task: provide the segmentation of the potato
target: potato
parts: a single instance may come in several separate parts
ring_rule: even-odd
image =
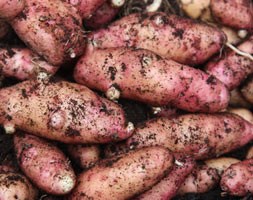
[[[164,13],[156,12],[151,12],[153,13],[143,14],[139,13],[131,14],[122,18],[111,24],[108,28],[99,30],[90,34],[89,35],[89,49],[95,48],[124,47],[124,46],[131,47],[142,48],[150,50],[164,57],[169,58],[183,64],[194,65],[203,63],[214,54],[217,53],[226,41],[226,37],[223,32],[216,28],[203,23],[201,23],[174,15],[168,15]]]
[[[19,132],[14,135],[14,146],[18,163],[22,170],[29,179],[39,188],[49,193],[59,195],[63,195],[68,193],[74,188],[76,181],[75,173],[74,172],[67,157],[53,144],[41,138],[21,132]]]
[[[86,87],[77,84],[64,81],[57,81],[53,79],[45,83],[31,80],[20,83],[11,87],[0,89],[0,96],[1,101],[0,106],[0,123],[7,127],[17,128],[39,136],[67,143],[104,143],[122,140],[128,137],[132,134],[134,128],[132,122],[127,122],[122,108],[115,103],[100,97]]]
[[[233,51],[226,51],[223,55],[222,57],[218,56],[207,63],[205,70],[210,74],[211,74],[220,80],[227,86],[229,90],[233,90],[234,89],[242,83],[242,81],[246,79],[249,74],[253,73],[253,60],[244,56],[240,55]],[[238,46],[237,48],[242,51],[246,53],[251,54],[253,53],[253,36]]]
[[[221,188],[227,193],[231,195],[238,196],[245,196],[249,193],[253,193],[253,158],[249,159],[236,163],[232,165],[227,169],[225,171],[222,176],[220,184]]]
[[[106,92],[109,98],[114,99],[115,89],[119,91],[121,97],[140,101],[153,106],[162,106],[171,105],[181,109],[193,112],[216,112],[226,108],[229,100],[229,94],[225,86],[213,77],[200,70],[195,69],[185,65],[179,64],[171,60],[168,60],[157,55],[150,51],[142,49],[116,48],[110,48],[108,49],[98,49],[88,52],[80,58],[75,68],[74,75],[76,82],[83,84],[91,88]]]
[[[250,77],[244,84],[243,86],[242,84],[241,90],[240,90],[243,97],[249,102],[250,102],[251,106],[253,103],[253,77]]]
[[[215,0],[211,0],[211,4],[210,5],[214,18],[219,22],[225,25],[238,29],[247,29],[251,30],[253,27],[253,12],[252,1],[250,0],[231,0],[227,1]]]
[[[253,158],[253,146],[251,146],[248,151],[246,156],[246,160],[247,159]]]
[[[228,113],[219,113],[215,114],[186,114],[169,119],[165,118],[160,118],[152,119],[143,124],[140,124],[136,129],[134,134],[127,141],[128,148],[140,148],[148,146],[153,146],[160,145],[169,148],[172,152],[184,153],[190,155],[196,159],[201,160],[218,156],[243,146],[253,140],[252,124],[237,115]]]
[[[253,116],[252,112],[248,109],[242,108],[230,108],[226,111],[239,115],[240,116],[249,122],[253,124]]]
[[[54,65],[60,65],[67,61],[76,57],[80,55],[84,52],[85,45],[85,41],[83,35],[82,22],[81,18],[78,14],[76,9],[72,6],[60,0],[30,0],[26,1],[26,5],[22,12],[16,17],[10,21],[10,23],[17,34],[26,44],[29,47],[44,58],[50,63]]]
[[[0,0],[0,17],[1,19],[10,20],[15,17],[24,9],[25,5],[25,0]]]
[[[151,188],[151,189],[147,191],[135,198],[133,199],[136,200],[152,200],[150,199],[157,200],[165,200],[170,199],[176,195],[178,190],[183,182],[184,182],[186,178],[191,172],[195,166],[195,164],[196,164],[192,158],[188,157],[186,157],[182,154],[183,155],[176,155],[176,160],[174,165],[170,173],[158,183]]]
[[[97,145],[90,145],[80,144],[76,144],[74,145],[67,145],[67,151],[70,156],[74,162],[78,164],[78,166],[84,169],[92,167],[101,157],[101,151],[99,146]]]
[[[7,77],[14,77],[20,80],[30,79],[38,77],[40,73],[45,73],[49,75],[54,75],[58,69],[60,67],[58,66],[54,66],[48,63],[36,54],[29,49],[27,48],[11,48],[7,47],[9,48],[0,48],[0,69],[3,75]]]
[[[80,199],[113,200],[121,200],[128,199],[150,188],[161,179],[172,169],[174,158],[170,151],[162,147],[150,147],[134,151],[101,161],[94,167],[80,174],[78,178],[78,183],[73,192],[68,199],[73,200]]]
[[[240,88],[237,88],[231,91],[230,92],[230,98],[229,105],[232,107],[242,107],[247,109],[251,109],[252,107],[252,105],[247,101],[246,100],[241,93]]]
[[[38,198],[38,193],[37,189],[35,189],[26,177],[21,174],[12,172],[8,172],[2,173],[1,171],[0,176],[0,199],[3,200],[33,200]]]
[[[178,192],[179,195],[183,195],[189,193],[202,193],[210,191],[212,189],[218,185],[220,178],[216,169],[214,169],[205,165],[199,165],[195,168],[194,168],[190,175],[186,178],[184,182],[179,189]]]
[[[215,158],[207,160],[204,161],[204,162],[207,166],[211,168],[216,169],[219,175],[222,175],[225,170],[233,164],[236,163],[240,162],[241,161],[235,158],[229,157],[218,157],[220,158]]]

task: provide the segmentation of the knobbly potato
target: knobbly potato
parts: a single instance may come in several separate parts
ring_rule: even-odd
[[[128,137],[132,134],[134,128],[132,122],[127,122],[122,108],[117,104],[99,96],[95,93],[84,86],[73,83],[51,79],[47,82],[32,80],[22,82],[11,87],[4,88],[0,90],[0,124],[4,125],[7,132],[11,133],[16,128],[20,129],[38,136],[45,137],[49,139],[56,140],[66,143],[104,143],[122,140]]]
[[[116,98],[119,96],[144,102],[153,106],[162,106],[171,105],[181,109],[193,112],[216,112],[226,108],[229,101],[229,93],[224,85],[212,76],[210,76],[202,71],[163,58],[150,51],[142,49],[113,48],[107,49],[97,49],[93,51],[89,51],[79,59],[74,72],[74,77],[77,82],[85,85],[91,88],[106,92],[108,97],[111,99],[115,98],[116,91],[120,93]]]
[[[216,27],[213,27],[203,23],[194,21],[190,19],[184,18],[174,15],[168,15],[164,13],[156,12],[145,14],[137,13],[126,16],[114,22],[105,29],[101,29],[88,35],[89,41],[88,48],[95,48],[126,47],[133,47],[151,50],[159,55],[176,61],[180,63],[191,65],[199,64],[203,63],[213,55],[218,52],[226,41],[226,35]]]
[[[196,159],[201,160],[218,156],[243,146],[253,140],[253,133],[252,131],[253,125],[239,116],[234,114],[226,113],[218,113],[216,114],[188,114],[169,119],[165,118],[158,118],[150,120],[136,128],[135,133],[127,141],[128,147],[132,149],[159,145],[169,148],[172,152],[184,153],[190,155]]]
[[[25,175],[39,188],[49,193],[59,195],[63,195],[69,193],[73,189],[75,185],[76,179],[74,172],[67,157],[53,144],[41,138],[31,135],[19,132],[14,135],[14,146],[16,153],[18,163]]]
[[[108,200],[121,200],[128,199],[150,188],[165,176],[172,168],[174,161],[173,155],[166,149],[162,147],[149,147],[134,151],[101,161],[94,167],[80,174],[78,178],[78,183],[73,192],[69,198],[70,200],[85,199]]]

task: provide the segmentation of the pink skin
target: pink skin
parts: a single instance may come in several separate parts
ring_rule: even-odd
[[[227,169],[225,171],[222,176],[222,178],[220,184],[222,189],[226,192],[231,195],[240,196],[245,196],[249,193],[253,193],[253,158],[251,158],[238,163],[232,165]]]
[[[3,49],[4,48],[0,49],[0,65],[2,74],[7,77],[14,77],[20,80],[24,80],[34,78],[36,78],[40,72],[44,72],[48,74],[49,75],[54,75],[58,69],[59,68],[58,66],[54,66],[48,63],[41,58],[36,54],[29,49],[27,48],[13,48]]]
[[[53,81],[44,83],[33,81],[25,81],[11,87],[0,89],[0,96],[1,101],[0,106],[0,124],[11,124],[20,129],[39,136],[67,143],[103,143],[122,140],[127,138],[133,133],[133,128],[129,128],[122,108],[118,105],[106,99],[102,98],[86,87],[73,83],[62,81]]]
[[[74,77],[76,81],[89,87],[95,89],[105,92],[113,86],[120,90],[121,97],[141,101],[154,106],[162,106],[171,105],[181,109],[193,112],[216,112],[227,107],[229,99],[229,93],[226,87],[218,80],[202,71],[160,57],[150,51],[141,49],[116,48],[112,49],[98,49],[91,51],[87,51],[85,55],[78,61],[74,73]]]
[[[186,178],[191,172],[195,166],[195,162],[192,158],[183,156],[184,155],[177,155],[176,158],[176,162],[180,164],[181,165],[179,165],[175,163],[170,173],[158,183],[155,185],[149,190],[143,193],[134,199],[135,200],[152,200],[150,199],[157,200],[167,200],[172,198],[176,195],[179,188]]]
[[[0,0],[0,18],[7,20],[13,19],[16,16],[24,9],[25,5],[25,0]]]
[[[81,14],[82,19],[86,19],[91,17],[95,12],[98,8],[104,4],[106,0],[64,0],[66,1],[78,9],[80,16]]]
[[[249,74],[253,73],[253,61],[248,58],[245,57],[237,54],[236,52],[230,50],[223,53],[225,54],[222,57],[218,56],[207,63],[207,65],[205,69],[209,74],[211,74],[217,78],[221,81],[227,86],[229,90],[232,90],[239,86],[247,77]],[[246,53],[253,54],[253,37],[251,37],[237,47],[240,50]]]
[[[161,56],[172,59],[180,63],[191,65],[200,64],[204,62],[214,54],[217,53],[226,41],[226,37],[224,33],[218,29],[203,23],[199,23],[190,19],[188,19],[173,15],[167,15],[164,13],[153,12],[155,13],[143,14],[137,13],[122,18],[109,26],[108,28],[99,30],[90,34],[89,36],[90,44],[88,44],[97,48],[122,47],[136,47],[150,50]]]
[[[115,17],[118,13],[119,12],[119,8],[112,7],[109,2],[105,2],[102,6],[98,8],[92,16],[84,21],[85,26],[92,29],[98,29],[107,26]]]
[[[126,142],[128,147],[132,149],[145,147],[149,146],[160,145],[168,148],[174,152],[183,153],[190,155],[196,159],[201,160],[209,158],[213,158],[241,147],[253,140],[252,124],[251,124],[242,118],[234,114],[224,113],[219,114],[188,114],[179,116],[171,119],[163,118],[157,118],[146,122],[135,129],[135,133]]]
[[[238,29],[246,29],[253,30],[253,5],[251,0],[230,0],[226,1],[216,0],[211,0],[211,2],[210,7],[212,11],[212,15],[216,18],[218,22],[231,27]]]
[[[41,138],[32,135],[26,134],[20,132],[14,135],[14,146],[16,153],[17,159],[22,170],[29,179],[38,187],[43,190],[49,193],[59,195],[67,194],[72,190],[75,185],[76,178],[73,170],[67,157],[54,145]]]
[[[26,44],[38,54],[44,58],[50,63],[54,65],[60,65],[67,61],[72,59],[80,55],[84,52],[85,45],[85,41],[83,36],[82,21],[75,8],[67,3],[60,0],[28,0],[26,4],[25,8],[17,17],[10,21],[10,23],[17,34]]]

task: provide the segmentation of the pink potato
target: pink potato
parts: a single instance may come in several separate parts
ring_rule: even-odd
[[[74,77],[77,82],[85,85],[91,88],[106,92],[111,99],[115,97],[110,97],[110,93],[114,94],[115,89],[119,91],[121,97],[140,101],[155,106],[161,106],[172,105],[181,109],[193,112],[217,112],[227,107],[229,100],[229,93],[225,86],[220,81],[204,72],[176,62],[161,57],[148,50],[140,49],[116,48],[110,48],[108,49],[97,49],[93,51],[87,51],[79,60],[75,68]]]
[[[203,63],[214,54],[218,52],[226,41],[226,35],[217,28],[208,25],[200,22],[174,15],[168,15],[164,13],[156,12],[143,14],[137,13],[128,15],[116,21],[104,29],[93,32],[89,35],[89,48],[131,47],[141,48],[151,50],[159,55],[176,61],[180,63],[191,65],[199,64]]]
[[[54,140],[57,140],[66,143],[103,143],[122,140],[130,136],[133,131],[133,125],[131,122],[127,123],[123,110],[119,105],[104,98],[100,97],[86,87],[73,83],[62,81],[58,81],[53,79],[45,83],[31,80],[22,82],[11,87],[4,88],[0,90],[0,124],[3,124],[8,130],[17,128],[36,135]]]
[[[212,14],[217,21],[225,25],[238,29],[246,29],[253,30],[253,8],[252,1],[250,0],[211,0],[210,9],[211,7]]]
[[[73,192],[70,196],[68,200],[92,199],[97,200],[120,200],[129,199],[150,188],[165,176],[172,169],[174,158],[170,151],[162,147],[148,147],[117,156],[109,159],[102,160],[92,168],[80,174],[78,178],[78,183]]]
[[[107,0],[63,0],[69,3],[73,6],[76,7],[79,12],[79,13],[83,20],[84,19],[90,18],[96,11],[99,7],[103,5],[103,3]]]
[[[195,166],[195,164],[196,164],[192,158],[183,156],[184,155],[176,155],[176,160],[174,165],[171,171],[168,175],[155,185],[149,190],[143,193],[134,199],[135,200],[167,200],[172,198],[176,195],[178,190],[187,177],[191,172]]]
[[[222,190],[231,195],[238,196],[245,196],[249,193],[253,193],[253,158],[251,158],[238,163],[232,165],[223,173],[222,178],[220,183]]]
[[[74,7],[65,2],[63,2],[60,0],[30,0],[26,1],[26,5],[23,11],[16,17],[10,21],[10,23],[17,34],[26,44],[29,47],[44,58],[50,63],[54,65],[60,65],[67,61],[76,57],[80,55],[84,52],[85,45],[85,41],[83,35],[82,22],[81,18]]]
[[[221,81],[227,86],[229,90],[232,90],[239,86],[247,77],[249,74],[253,73],[253,60],[238,54],[236,52],[229,50],[231,51],[225,51],[222,57],[218,56],[208,62],[205,68],[206,72],[214,76]],[[253,54],[253,36],[252,36],[237,47],[240,50],[244,52],[249,54]]]
[[[25,5],[25,0],[0,0],[0,19],[9,20],[13,19],[15,17],[24,9]]]
[[[3,75],[7,77],[14,77],[20,80],[35,78],[40,74],[38,73],[45,73],[49,75],[54,75],[58,69],[59,67],[60,66],[55,66],[48,63],[43,59],[29,49],[27,48],[10,48],[6,47],[8,48],[0,48],[0,70]]]
[[[63,195],[68,193],[74,188],[76,181],[76,177],[74,172],[67,157],[53,144],[41,138],[21,132],[19,132],[14,135],[14,147],[19,165],[26,176],[39,188],[49,193],[59,195]]]
[[[147,122],[136,127],[135,132],[127,141],[128,147],[132,149],[159,145],[169,148],[172,152],[184,153],[190,155],[196,159],[201,160],[218,156],[236,149],[243,146],[253,140],[252,124],[237,115],[228,113],[218,113],[216,114],[187,114],[175,117],[170,119],[166,118],[158,118],[147,121]]]

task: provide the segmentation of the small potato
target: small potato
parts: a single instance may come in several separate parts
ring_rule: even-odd
[[[211,4],[210,4],[213,16],[219,22],[225,25],[238,29],[247,29],[251,30],[253,27],[253,12],[252,1],[250,0],[211,0]]]
[[[219,51],[226,41],[226,35],[217,28],[185,18],[174,15],[170,15],[158,12],[152,12],[143,14],[139,13],[131,14],[120,19],[109,25],[107,28],[96,31],[89,34],[88,39],[91,41],[88,43],[89,49],[96,48],[125,47],[135,47],[150,50],[163,57],[168,58],[180,63],[190,65],[194,65],[203,63],[213,55]]]
[[[119,141],[129,137],[135,128],[131,122],[127,122],[122,108],[117,104],[99,96],[95,93],[86,87],[73,83],[52,79],[44,82],[33,80],[25,81],[10,87],[4,88],[0,90],[0,124],[3,124],[7,132],[11,133],[17,128],[42,137],[67,143],[103,143]]]
[[[0,69],[3,75],[7,77],[14,77],[20,80],[30,79],[35,78],[39,76],[39,73],[45,73],[49,75],[54,75],[58,69],[60,67],[58,66],[54,66],[48,63],[43,59],[29,49],[27,48],[0,48]]]
[[[171,119],[165,118],[158,118],[152,119],[136,127],[134,134],[126,141],[128,147],[133,149],[159,145],[166,147],[174,152],[183,153],[190,155],[196,159],[201,160],[216,157],[243,146],[253,140],[253,125],[239,116],[231,113],[218,113],[216,114],[188,114],[177,116]]]
[[[221,188],[227,193],[231,195],[238,196],[245,196],[249,193],[253,193],[253,158],[249,159],[236,163],[232,165],[227,169],[225,171],[222,176],[220,184]]]
[[[38,198],[38,193],[37,189],[35,189],[26,177],[18,173],[11,172],[7,172],[3,173],[1,171],[0,176],[0,199],[3,200],[34,200]]]
[[[241,88],[241,90],[240,90],[242,95],[247,101],[251,103],[252,106],[253,102],[253,77],[250,77],[246,82]]]
[[[14,18],[15,17],[24,9],[25,5],[25,0],[0,0],[0,19],[9,20]]]
[[[78,178],[78,183],[73,192],[70,196],[69,200],[91,199],[98,200],[123,200],[128,199],[150,188],[165,176],[172,168],[174,161],[173,155],[166,149],[162,147],[150,147],[141,149],[117,156],[110,159],[106,159],[101,161],[94,167],[80,174]]]
[[[31,181],[41,189],[49,193],[59,195],[63,195],[69,193],[73,189],[75,185],[76,179],[74,172],[67,157],[54,145],[41,138],[31,135],[19,132],[14,135],[14,146],[18,163],[25,175],[30,178]]]
[[[73,161],[77,163],[80,168],[86,169],[92,167],[101,157],[101,151],[99,146],[97,145],[92,145],[78,144],[76,145],[67,145],[67,151]]]
[[[220,178],[216,169],[214,169],[205,165],[200,165],[196,167],[186,179],[178,191],[179,196],[180,195],[183,195],[189,193],[202,193],[210,191],[212,189],[218,185]]]
[[[241,161],[235,158],[229,157],[221,157],[219,158],[215,158],[207,160],[204,161],[204,162],[207,166],[211,168],[216,169],[219,175],[222,175],[225,170],[233,164],[240,162]]]
[[[75,8],[67,3],[60,0],[30,0],[26,2],[25,7],[21,13],[9,22],[21,40],[29,47],[38,54],[40,55],[50,63],[54,65],[60,65],[80,55],[84,52],[85,46],[85,40],[83,36],[82,22],[81,18],[77,12]]]
[[[253,158],[253,146],[251,147],[250,147],[247,153],[246,158],[247,159]]]
[[[231,113],[232,113],[236,114],[240,116],[249,122],[253,124],[253,115],[251,111],[247,109],[243,108],[229,108],[227,111]]]

